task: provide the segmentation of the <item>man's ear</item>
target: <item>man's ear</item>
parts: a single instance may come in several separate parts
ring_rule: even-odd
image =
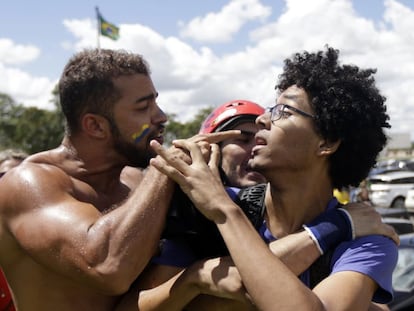
[[[82,120],[82,127],[84,132],[90,136],[97,138],[101,138],[101,139],[106,137],[110,131],[110,126],[108,120],[104,117],[100,115],[91,113],[87,113],[83,115]]]
[[[321,140],[319,146],[319,155],[330,155],[334,153],[339,147],[341,143],[341,140],[338,140],[333,142],[326,140]]]

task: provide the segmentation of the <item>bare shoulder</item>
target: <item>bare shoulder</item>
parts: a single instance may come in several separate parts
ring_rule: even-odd
[[[120,180],[124,183],[131,189],[134,189],[140,183],[143,178],[145,174],[145,170],[141,168],[131,167],[132,166],[127,166],[122,170]]]
[[[7,172],[0,180],[0,218],[2,219],[0,231],[1,243],[1,248],[7,250],[6,254],[2,254],[5,261],[15,257],[17,254],[21,254],[16,242],[18,239],[20,246],[27,243],[35,238],[41,241],[45,241],[46,237],[44,231],[48,224],[46,214],[54,215],[59,213],[51,213],[51,208],[63,206],[63,202],[72,188],[71,183],[71,178],[60,168],[50,163],[39,163],[28,161],[24,161],[18,166]]]
[[[9,253],[7,258],[11,258],[13,253],[20,258],[27,258],[25,254],[29,252],[35,257],[43,257],[45,249],[58,251],[61,246],[73,245],[82,238],[89,227],[98,219],[101,214],[89,200],[90,187],[72,176],[65,167],[50,161],[33,161],[29,160],[22,163],[17,167],[7,172],[0,181],[0,217],[1,221],[0,228],[0,248],[7,249]]]
[[[70,192],[72,187],[72,179],[67,173],[56,165],[49,163],[44,163],[28,161],[24,161],[23,163],[6,173],[0,180],[0,210],[11,208],[16,211],[32,206],[36,206],[36,203],[46,203],[48,198],[53,198],[53,196],[63,192]]]

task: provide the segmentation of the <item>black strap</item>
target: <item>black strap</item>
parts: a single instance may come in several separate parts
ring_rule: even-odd
[[[267,184],[258,184],[260,185],[253,186],[240,190],[236,202],[242,209],[246,215],[255,227],[257,230],[262,224],[265,210],[265,206],[264,202],[266,189]]]
[[[198,258],[204,258],[222,256],[228,255],[228,251],[222,238],[215,224],[203,216],[178,186],[175,191],[170,209],[167,216],[166,225],[161,238],[179,240],[189,245]],[[256,228],[260,227],[263,222],[264,206],[264,197],[266,188],[266,184],[259,185],[240,190],[236,199],[235,203],[239,205]]]
[[[310,281],[310,288],[312,289],[324,279],[330,275],[331,271],[331,260],[333,255],[334,249],[331,249],[321,256],[311,265],[309,269]]]

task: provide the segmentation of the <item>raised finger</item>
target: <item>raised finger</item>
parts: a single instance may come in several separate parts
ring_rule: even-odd
[[[198,144],[203,155],[204,160],[207,162],[209,161],[211,152],[211,144],[206,141],[201,141],[196,144]]]
[[[178,140],[173,142],[174,146],[189,151],[192,161],[193,165],[195,163],[201,163],[205,164],[205,162],[203,154],[201,150],[201,147],[196,143],[189,140]]]
[[[242,131],[238,130],[227,130],[229,131],[218,132],[206,134],[199,134],[187,139],[193,142],[206,141],[210,143],[217,143],[227,139],[235,138],[240,136]]]
[[[171,147],[167,150],[160,144],[155,140],[152,140],[150,143],[151,148],[161,157],[162,157],[167,164],[182,172],[189,165],[181,158],[189,156],[185,154],[185,150],[175,149],[175,147]],[[184,153],[181,157],[177,154]]]
[[[217,178],[221,178],[218,176],[220,176],[218,168],[220,161],[220,150],[218,145],[216,144],[211,144],[211,153],[208,165],[209,166],[211,171],[215,173],[214,174]]]
[[[151,159],[150,161],[150,165],[157,169],[159,171],[175,181],[176,182],[181,185],[184,185],[186,181],[185,180],[185,176],[184,176],[176,169],[168,164],[161,156],[157,156],[157,157]]]

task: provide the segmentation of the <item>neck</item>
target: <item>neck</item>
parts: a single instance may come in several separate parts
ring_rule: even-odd
[[[95,141],[91,143],[82,139],[70,138],[65,137],[60,148],[59,148],[61,155],[64,159],[65,164],[65,168],[70,175],[89,184],[96,190],[103,193],[108,193],[115,187],[119,185],[119,177],[124,165],[117,163],[113,158],[111,160],[110,151],[103,148]]]
[[[328,202],[333,198],[333,189],[329,178],[321,176],[318,178],[303,178],[306,176],[301,176],[301,178],[287,178],[286,177],[276,180],[270,180],[266,195],[266,218],[268,226],[272,233],[279,238],[297,231],[301,229],[302,225],[310,221],[326,209]]]

